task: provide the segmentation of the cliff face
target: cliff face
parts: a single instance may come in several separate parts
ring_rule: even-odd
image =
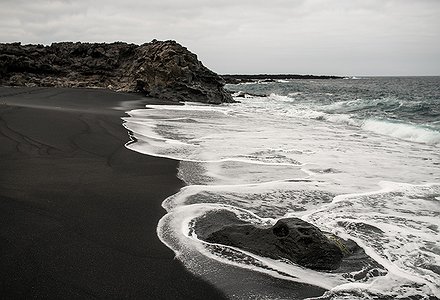
[[[219,104],[225,102],[233,102],[232,96],[223,89],[224,83],[222,78],[207,68],[198,60],[196,55],[174,41],[154,41],[142,45],[128,44],[120,42],[108,44],[104,43],[73,43],[69,42],[55,43],[49,46],[37,45],[21,45],[20,43],[0,44],[0,85],[23,86],[70,87],[98,87],[127,92],[142,92],[150,96],[173,101],[190,101]]]

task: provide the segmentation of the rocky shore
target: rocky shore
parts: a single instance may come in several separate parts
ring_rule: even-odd
[[[0,44],[0,85],[4,86],[53,87],[69,87],[106,88],[117,91],[128,92],[140,92],[148,96],[171,101],[192,101],[217,104],[227,102],[234,102],[230,94],[224,90],[224,79],[206,67],[198,60],[196,55],[174,41],[160,41],[154,40],[149,43],[138,45],[120,42],[110,43],[78,43],[68,42],[54,43],[49,46],[39,45],[24,45],[20,43]]]

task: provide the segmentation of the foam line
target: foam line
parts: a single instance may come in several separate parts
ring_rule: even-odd
[[[427,264],[440,261],[440,257],[426,241],[437,242],[434,231],[438,229],[438,204],[437,185],[424,183],[440,181],[440,168],[432,167],[438,159],[437,141],[425,139],[423,146],[402,140],[409,137],[390,138],[389,132],[376,133],[368,127],[368,120],[355,114],[370,107],[368,101],[340,102],[332,106],[302,101],[309,93],[303,90],[285,96],[273,94],[267,97],[241,98],[242,103],[220,106],[189,104],[182,106],[148,106],[148,110],[136,110],[129,112],[131,117],[125,118],[124,126],[131,131],[137,142],[126,144],[132,150],[151,155],[179,160],[179,178],[190,184],[161,203],[168,213],[160,220],[157,230],[159,237],[190,270],[215,284],[222,281],[218,276],[228,276],[232,266],[248,269],[282,279],[315,285],[335,292],[353,289],[395,297],[418,292],[422,289],[426,295],[437,295],[440,288],[436,283],[437,275],[428,269],[415,266],[416,257]],[[355,241],[376,261],[388,270],[388,275],[366,276],[359,280],[352,274],[335,274],[316,272],[278,261],[272,260],[232,247],[217,245],[231,256],[222,255],[211,244],[198,240],[191,228],[195,218],[216,210],[228,210],[252,222],[272,224],[282,217],[291,216],[300,217],[324,230]],[[383,99],[377,101],[391,110],[400,107],[391,100]],[[209,271],[211,267],[219,270]]]

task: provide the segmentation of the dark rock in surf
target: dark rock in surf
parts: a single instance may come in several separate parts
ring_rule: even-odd
[[[92,87],[107,88],[118,91],[131,92],[140,92],[153,97],[173,101],[191,101],[217,104],[225,102],[234,102],[230,94],[223,89],[224,83],[222,78],[207,68],[198,60],[196,55],[192,53],[175,41],[153,41],[142,45],[128,44],[120,42],[112,43],[74,43],[70,42],[54,43],[50,46],[36,45],[21,45],[20,43],[0,44],[0,85],[19,86],[68,87]]]
[[[332,234],[321,231],[316,227],[304,221],[295,218],[281,219],[273,226],[251,224],[241,219],[233,212],[226,210],[214,210],[194,220],[194,230],[198,238],[205,241],[240,248],[249,252],[275,259],[286,259],[304,267],[336,273],[341,273],[350,280],[362,282],[377,276],[382,276],[388,273],[386,269],[366,254],[364,250],[352,240],[344,240]]]
[[[291,218],[281,219],[273,226],[259,226],[247,223],[239,219],[232,213],[224,213],[216,216],[211,215],[197,221],[196,231],[199,238],[208,242],[226,245],[236,247],[259,255],[276,259],[287,259],[299,265],[316,270],[334,270],[339,268],[341,264],[343,256],[343,251],[333,241],[329,239],[316,227],[298,218]],[[217,217],[217,221],[212,219]],[[219,224],[228,224],[223,226]]]

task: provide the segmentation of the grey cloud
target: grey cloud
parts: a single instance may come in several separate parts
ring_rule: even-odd
[[[320,73],[348,75],[396,75],[440,74],[440,1],[436,0],[271,0],[224,0],[220,1],[198,0],[149,0],[127,0],[123,1],[85,0],[76,1],[70,0],[0,0],[0,42],[21,41],[27,43],[49,43],[63,40],[80,41],[123,41],[141,43],[154,39],[175,39],[196,53],[206,65],[221,73],[250,73],[254,72],[291,73]]]

